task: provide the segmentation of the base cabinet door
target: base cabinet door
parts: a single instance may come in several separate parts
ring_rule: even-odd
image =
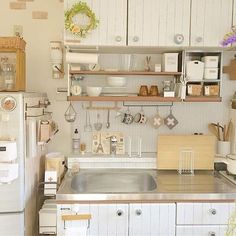
[[[58,205],[57,210],[57,236],[70,236],[74,235],[99,236],[128,236],[128,204],[71,204],[63,205]],[[91,215],[91,219],[79,219],[77,216],[81,215]]]
[[[202,225],[200,226],[177,226],[176,229],[176,236],[214,236],[225,236],[227,230],[227,226],[225,225],[216,225],[212,226],[206,225],[202,226]]]
[[[129,211],[129,236],[175,236],[175,203],[169,204],[130,204]]]

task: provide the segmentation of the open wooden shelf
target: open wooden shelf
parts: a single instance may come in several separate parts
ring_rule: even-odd
[[[187,96],[185,100],[183,101],[188,102],[221,102],[222,100],[222,98],[221,97],[211,96],[195,96],[197,97],[191,96]]]
[[[68,96],[67,99],[69,101],[109,101],[107,102],[112,101],[110,102],[116,101],[114,102],[125,101],[144,102],[179,102],[183,101],[179,98],[177,97],[172,97],[152,96],[99,96],[95,97],[91,96]],[[222,98],[220,97],[213,97],[201,96],[195,97],[187,96],[184,102],[221,102]]]
[[[85,71],[73,70],[75,71],[70,71],[70,74],[74,75],[75,74],[80,74],[97,75],[144,75],[151,76],[149,75],[158,76],[178,76],[182,75],[182,72],[156,72],[150,71],[152,72],[140,71]]]
[[[181,102],[181,99],[176,97],[170,97],[152,96],[100,96],[96,97],[88,96],[68,96],[67,100],[70,101],[134,101],[139,102],[137,101],[144,102]]]

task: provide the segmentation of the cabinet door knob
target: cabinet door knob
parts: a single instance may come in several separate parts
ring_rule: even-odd
[[[217,212],[216,209],[210,209],[209,211],[212,215],[216,215]]]
[[[122,216],[123,215],[123,211],[121,210],[117,210],[117,214],[116,212],[117,216]]]
[[[183,34],[176,34],[174,37],[174,42],[177,44],[182,44],[184,42],[184,38]]]
[[[139,41],[139,37],[138,36],[134,36],[133,38],[133,42],[138,42]]]
[[[212,236],[216,236],[216,233],[212,231],[211,231],[207,233],[209,234],[207,235]]]
[[[199,36],[196,38],[196,42],[200,43],[201,42],[203,41],[203,38]]]
[[[136,215],[139,216],[142,214],[142,210],[141,209],[137,209],[135,212]]]
[[[122,37],[120,36],[116,36],[115,39],[116,42],[121,42],[122,41]]]

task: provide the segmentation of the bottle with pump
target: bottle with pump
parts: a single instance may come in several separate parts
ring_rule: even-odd
[[[79,153],[80,149],[80,137],[78,129],[76,128],[74,131],[72,139],[72,147],[73,153]]]

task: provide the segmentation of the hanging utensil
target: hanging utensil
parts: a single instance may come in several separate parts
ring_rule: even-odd
[[[88,110],[86,110],[86,119],[84,129],[85,132],[91,132],[92,131],[92,127],[90,121],[90,116]]]
[[[71,101],[65,113],[64,114],[65,119],[66,121],[72,123],[70,122],[74,122],[76,119],[77,114],[73,106],[72,105]]]
[[[109,120],[110,118],[110,109],[108,109],[107,115],[107,119],[106,128],[109,129],[110,128],[110,124]]]
[[[100,115],[101,114],[97,113],[97,120],[95,124],[94,122],[94,127],[96,131],[100,131],[102,128],[102,123],[100,121]]]

